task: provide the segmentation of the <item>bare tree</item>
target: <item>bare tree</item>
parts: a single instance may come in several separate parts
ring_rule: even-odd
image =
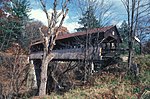
[[[138,0],[121,0],[124,5],[124,6],[126,10],[128,19],[127,18],[128,22],[128,31],[129,29],[128,35],[129,39],[128,43],[129,49],[128,64],[129,69],[130,69],[132,61],[133,53],[134,37],[136,36],[137,28],[139,23],[139,19],[140,19],[146,15],[147,15],[147,13],[149,9],[148,4],[149,6],[149,3],[144,1]]]
[[[81,17],[81,15],[83,15],[87,9],[91,6],[92,6],[94,13],[94,15],[99,22],[100,27],[102,27],[108,25],[113,17],[112,18],[113,10],[113,3],[109,2],[111,3],[104,3],[108,1],[104,0],[106,1],[102,0],[77,0],[76,3],[76,5],[78,8],[79,17]]]
[[[2,77],[0,81],[3,83],[3,93],[4,97],[10,98],[14,97],[18,97],[19,93],[20,93],[22,88],[25,87],[25,81],[27,80],[29,65],[29,61],[27,56],[25,55],[23,55],[23,51],[19,45],[17,44],[13,46],[12,49],[13,54],[1,52],[0,55],[1,59],[0,62],[1,66],[0,64],[2,71],[3,71],[1,75]]]
[[[41,5],[43,10],[46,15],[47,20],[48,24],[48,28],[46,33],[43,33],[41,30],[41,28],[39,28],[40,32],[41,35],[44,42],[43,41],[44,48],[42,61],[41,72],[41,77],[40,77],[41,79],[39,91],[39,95],[46,95],[46,91],[47,77],[47,71],[49,62],[53,59],[54,55],[51,54],[51,52],[55,44],[56,39],[59,33],[58,31],[60,27],[61,27],[66,16],[68,12],[68,8],[67,5],[69,1],[69,0],[62,1],[61,6],[62,6],[62,10],[59,12],[57,11],[58,1],[59,0],[54,0],[53,5],[53,10],[50,16],[49,13],[46,8],[46,4],[45,4],[44,0],[40,0]],[[60,21],[57,19],[61,18],[61,20]]]
[[[149,19],[150,15],[147,15],[147,16],[139,20],[138,28],[137,32],[137,36],[140,40],[141,41],[140,46],[140,54],[144,53],[143,52],[142,49],[143,51],[142,45],[143,47],[142,43],[146,41],[147,41],[147,39],[150,34],[150,23]]]
[[[84,56],[85,58],[83,64],[84,62],[84,81],[87,81],[90,75],[90,68],[91,70],[90,65],[93,64],[87,61],[87,60],[91,55],[92,54],[97,50],[99,46],[101,41],[97,39],[99,39],[99,33],[96,38],[95,36],[94,39],[90,34],[89,36],[90,29],[94,28],[101,27],[108,25],[109,21],[110,22],[112,11],[113,6],[112,3],[104,3],[107,1],[101,0],[79,0],[75,1],[78,8],[79,17],[82,17],[78,20],[80,20],[78,23],[84,26],[82,27],[77,29],[77,31],[84,31],[82,30],[86,31],[86,38],[83,39],[86,39],[84,42],[82,38],[77,38],[79,43],[84,46],[85,51],[84,52]],[[92,40],[94,40],[95,37],[95,44],[91,44]],[[96,48],[94,51],[94,47]],[[80,16],[81,15],[83,16]],[[89,51],[90,50],[92,51]]]
[[[26,35],[28,39],[29,42],[31,42],[37,39],[38,39],[42,38],[40,37],[39,28],[45,25],[41,24],[43,23],[39,21],[31,21],[33,22],[28,22],[25,27]]]

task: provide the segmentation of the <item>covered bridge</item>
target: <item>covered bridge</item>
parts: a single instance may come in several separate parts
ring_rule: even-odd
[[[68,33],[59,35],[55,43],[56,43],[55,47],[54,48],[51,52],[54,56],[55,57],[51,60],[54,61],[64,61],[68,62],[72,61],[81,62],[89,62],[91,65],[91,70],[98,70],[99,68],[99,64],[103,63],[101,62],[107,62],[108,64],[108,60],[111,60],[117,53],[118,55],[119,48],[119,44],[122,42],[121,39],[120,35],[116,27],[117,26],[109,26],[107,27],[90,29],[86,29],[88,30],[82,32]],[[32,43],[31,46],[30,60],[34,60],[32,61],[35,67],[35,69],[37,80],[37,84],[39,88],[41,65],[41,61],[43,54],[43,50],[44,46],[43,45],[43,41],[39,40]]]
[[[52,61],[78,61],[86,59],[86,60],[91,61],[96,61],[111,57],[112,57],[116,54],[117,54],[120,49],[119,48],[119,44],[122,42],[121,39],[120,35],[116,27],[117,26],[106,26],[108,27],[96,28],[92,29],[88,29],[85,31],[80,32],[70,33],[63,34],[58,36],[56,40],[56,44],[52,52],[53,55],[54,53],[54,57]],[[31,51],[30,58],[31,60],[42,59],[43,53],[43,41],[39,40],[41,41],[36,41],[31,44]]]

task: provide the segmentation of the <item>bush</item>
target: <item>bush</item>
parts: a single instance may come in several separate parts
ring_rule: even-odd
[[[143,49],[143,53],[148,54],[150,54],[150,41],[149,41],[145,43]]]

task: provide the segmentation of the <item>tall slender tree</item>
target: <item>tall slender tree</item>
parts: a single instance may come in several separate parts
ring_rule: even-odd
[[[86,39],[85,41],[81,40],[81,42],[84,42],[85,51],[84,52],[84,58],[85,56],[84,63],[84,81],[86,82],[88,79],[90,75],[90,67],[88,65],[92,64],[88,62],[87,59],[89,57],[88,53],[88,48],[91,47],[96,46],[90,43],[92,39],[92,38],[88,32],[87,30],[90,29],[100,27],[102,27],[107,24],[108,20],[109,20],[108,17],[111,14],[108,14],[109,10],[111,13],[110,8],[113,6],[111,5],[106,5],[104,2],[104,0],[77,0],[77,5],[79,9],[79,13],[83,16],[81,16],[78,23],[82,26],[81,27],[76,29],[78,31],[86,31]],[[98,47],[99,44],[98,43],[96,47]],[[98,35],[97,36],[98,38]],[[94,50],[93,51],[94,53]]]
[[[129,29],[128,34],[128,40],[129,52],[128,61],[128,65],[129,69],[130,69],[132,61],[134,51],[133,49],[135,39],[134,41],[134,39],[136,35],[137,29],[138,31],[139,20],[148,14],[150,9],[149,5],[149,1],[147,0],[143,1],[139,0],[121,0],[123,3],[127,13],[128,27],[128,31]]]

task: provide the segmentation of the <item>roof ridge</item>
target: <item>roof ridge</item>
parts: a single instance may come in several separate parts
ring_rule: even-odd
[[[56,40],[59,40],[68,38],[78,36],[84,35],[88,32],[86,31],[79,31],[81,32],[77,32],[66,34],[65,34],[58,36]],[[88,30],[89,34],[95,33],[99,31],[100,32],[105,32],[110,29],[114,27],[115,27],[115,25],[111,25],[111,26],[102,27],[90,29]],[[39,39],[31,42],[33,43],[31,45],[39,44],[40,43],[44,41],[41,39]]]
[[[100,29],[107,28],[111,28],[115,26],[116,25],[109,25],[111,26],[100,27],[88,29],[89,30]],[[79,32],[72,32],[74,33],[70,33],[70,34],[77,33]],[[85,32],[85,30],[83,31],[78,31],[81,32]]]
[[[88,31],[89,34],[94,33],[99,31],[100,32],[105,32],[115,26],[112,25],[110,26],[102,27],[90,29],[87,29],[87,31],[81,31],[67,34],[62,35],[57,37],[57,40],[64,39],[66,38],[78,36],[86,34]]]

